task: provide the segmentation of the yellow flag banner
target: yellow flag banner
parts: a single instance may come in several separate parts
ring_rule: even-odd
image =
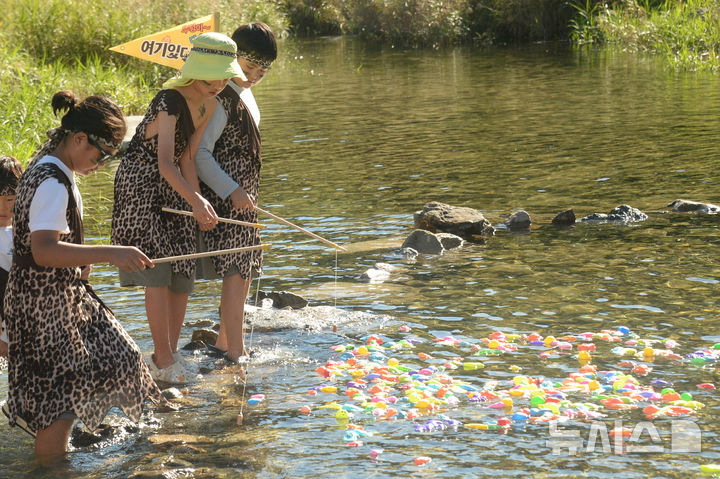
[[[206,32],[217,31],[217,14],[211,14],[174,27],[169,29],[121,44],[110,48],[110,50],[145,60],[179,69],[182,67],[196,36]]]

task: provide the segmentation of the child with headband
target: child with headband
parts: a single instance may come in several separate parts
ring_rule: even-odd
[[[106,97],[92,96],[80,101],[70,92],[62,91],[52,97],[53,112],[64,111],[60,127],[51,130],[50,137],[30,162],[18,188],[13,221],[13,257],[4,303],[4,315],[8,336],[8,402],[1,407],[13,426],[17,425],[35,437],[35,452],[40,457],[65,453],[74,421],[77,417],[91,430],[96,429],[111,407],[118,407],[133,421],[138,421],[146,398],[161,403],[165,401],[150,375],[140,350],[88,283],[89,264],[108,262],[126,272],[154,266],[147,256],[133,246],[83,245],[82,199],[75,180],[76,176],[93,173],[118,151],[126,130],[126,124],[121,109]]]
[[[274,34],[265,23],[252,23],[238,27],[232,36],[238,47],[238,62],[244,74],[234,77],[218,98],[222,106],[216,110],[203,137],[196,158],[203,195],[210,201],[220,216],[253,223],[258,222],[255,207],[258,197],[261,162],[261,142],[258,129],[260,113],[250,88],[260,82],[277,56],[277,46]],[[225,352],[229,361],[237,361],[240,357],[248,355],[244,340],[244,307],[253,275],[259,275],[262,267],[262,250],[250,251],[200,260],[198,267],[198,277],[209,279],[222,278],[221,310],[221,328],[214,349],[219,353]],[[210,250],[259,245],[260,240],[257,228],[220,224],[214,230],[200,232],[199,242],[202,248]]]

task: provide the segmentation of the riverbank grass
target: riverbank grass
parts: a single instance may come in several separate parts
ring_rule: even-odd
[[[59,120],[53,116],[50,101],[54,93],[61,90],[71,90],[82,97],[94,94],[106,95],[112,98],[127,112],[136,112],[144,110],[156,88],[145,75],[125,66],[117,66],[103,62],[96,55],[85,59],[78,58],[67,62],[57,60],[47,64],[17,49],[11,50],[0,47],[0,92],[0,111],[4,111],[0,131],[0,154],[13,155],[24,164],[29,157],[45,139],[45,132],[58,124]]]
[[[155,2],[151,0],[108,0],[101,2],[86,2],[78,0],[0,0],[0,125],[0,154],[13,155],[25,164],[31,154],[45,139],[45,131],[58,124],[58,119],[53,117],[50,103],[53,93],[62,90],[71,90],[81,97],[96,94],[109,96],[121,106],[126,115],[142,114],[164,80],[173,75],[175,70],[109,51],[109,47],[215,12],[220,12],[221,31],[226,32],[247,21],[265,21],[282,37],[286,30],[285,18],[275,3],[258,0],[210,0],[200,3],[189,0],[179,0],[172,2]]]
[[[629,50],[650,52],[664,55],[672,68],[677,70],[704,71],[720,72],[720,0],[686,0],[682,2],[667,0],[655,7],[648,1],[625,1],[620,8],[602,8],[592,26],[605,42],[616,43]]]

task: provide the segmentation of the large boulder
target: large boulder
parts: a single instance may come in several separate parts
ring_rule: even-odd
[[[494,229],[491,224],[483,215],[480,211],[470,208],[453,206],[437,202],[431,202],[424,205],[423,210],[415,213],[414,216],[415,228],[422,230],[426,230],[432,232],[442,232],[451,233],[460,237],[466,240],[474,240],[476,236],[490,236],[494,234]]]
[[[687,200],[677,199],[666,206],[672,207],[675,212],[696,212],[710,214],[715,214],[720,213],[720,207],[713,204],[696,202]]]
[[[609,214],[594,213],[580,219],[581,222],[600,223],[612,222],[627,223],[637,222],[646,220],[648,216],[638,209],[627,205],[620,205],[612,210]]]

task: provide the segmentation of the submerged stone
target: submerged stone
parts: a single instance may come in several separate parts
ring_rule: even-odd
[[[422,254],[441,254],[444,250],[443,245],[439,237],[430,231],[419,229],[412,232],[405,241],[402,246],[402,248],[411,248]]]
[[[556,225],[571,225],[576,222],[576,218],[573,209],[569,209],[558,214],[552,219],[552,223]]]
[[[292,309],[301,309],[305,307],[309,304],[307,300],[295,294],[286,291],[272,292],[258,291],[258,299],[261,300],[268,299],[272,300],[273,306],[278,309],[283,309],[289,307]]]
[[[507,229],[512,230],[525,230],[529,229],[532,224],[530,216],[527,212],[523,210],[519,210],[506,219],[503,224]]]
[[[161,391],[164,397],[169,400],[175,400],[180,399],[184,396],[183,395],[181,391],[175,387],[171,387]]]
[[[202,341],[197,340],[193,340],[188,343],[181,348],[184,350],[189,351],[193,351],[203,349],[206,347],[206,343]]]
[[[389,279],[392,271],[396,268],[392,265],[387,263],[376,263],[374,268],[371,268],[362,273],[360,280],[364,282],[373,283],[380,283]]]
[[[611,222],[626,223],[637,222],[646,220],[648,216],[638,209],[627,205],[620,205],[612,210],[609,214],[596,213],[587,216],[580,219],[581,222],[589,222],[600,223]]]
[[[708,203],[703,203],[680,199],[678,199],[666,205],[677,212],[696,212],[710,214],[715,214],[720,213],[720,206]]]
[[[418,255],[418,251],[410,247],[404,247],[400,250],[400,254],[404,259],[412,261],[416,259]]]

